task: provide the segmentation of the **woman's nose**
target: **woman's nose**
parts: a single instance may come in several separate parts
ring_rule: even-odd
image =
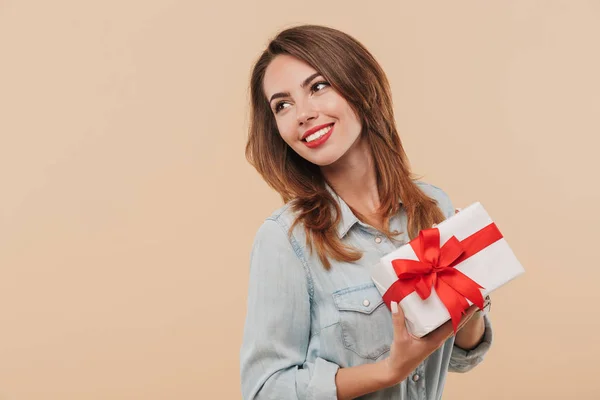
[[[309,102],[306,102],[301,104],[297,104],[297,119],[299,124],[305,124],[308,120],[317,118],[317,113],[316,111]]]

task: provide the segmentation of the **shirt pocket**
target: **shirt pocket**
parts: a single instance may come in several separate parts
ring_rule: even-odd
[[[380,294],[374,284],[370,283],[338,290],[332,294],[339,316],[343,345],[361,357],[375,360],[390,349],[390,345],[393,339],[393,333],[391,315],[386,307]]]

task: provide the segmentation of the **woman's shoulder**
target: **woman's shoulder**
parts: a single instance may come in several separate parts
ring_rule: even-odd
[[[269,236],[271,237],[276,234],[279,235],[287,235],[289,229],[292,225],[296,217],[297,212],[293,210],[291,202],[289,202],[274,210],[263,220],[257,232],[257,236]],[[299,236],[304,236],[303,233],[302,220],[293,228],[291,241],[295,238],[298,243],[300,243]]]
[[[436,201],[444,214],[448,217],[454,214],[454,208],[449,196],[444,190],[437,186],[427,182],[414,180],[414,182],[421,190],[425,194]]]
[[[443,197],[444,196],[448,196],[443,189],[431,183],[420,180],[414,180],[413,182],[426,194],[429,196],[439,196]]]
[[[293,213],[292,206],[292,202],[290,201],[279,207],[271,212],[270,216],[267,216],[266,220],[274,220],[283,223],[290,219]]]

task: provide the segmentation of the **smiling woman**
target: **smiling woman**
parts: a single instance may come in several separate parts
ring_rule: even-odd
[[[491,344],[491,326],[487,315],[472,317],[475,310],[471,307],[465,315],[455,341],[450,322],[421,339],[412,337],[406,329],[401,307],[390,315],[369,275],[369,268],[382,256],[415,237],[421,229],[428,228],[454,214],[454,207],[444,191],[413,177],[395,125],[389,83],[381,67],[363,45],[347,34],[325,26],[303,25],[284,30],[273,39],[254,65],[251,78],[251,120],[245,156],[268,184],[279,193],[285,204],[265,220],[256,234],[251,255],[247,313],[241,355],[242,392],[245,399],[342,399],[362,396],[366,399],[440,399],[448,371],[466,372],[479,363]]]
[[[270,102],[279,134],[289,147],[306,160],[320,166],[330,165],[339,159],[357,140],[361,131],[361,122],[349,103],[324,79],[321,74],[305,62],[290,55],[280,54],[272,60],[266,69],[263,84],[263,90]],[[278,88],[291,88],[283,92],[276,92]],[[335,136],[332,137],[333,130],[328,128],[335,125]]]

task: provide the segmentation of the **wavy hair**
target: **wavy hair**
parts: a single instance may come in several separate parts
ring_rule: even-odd
[[[333,28],[317,25],[301,25],[285,29],[277,34],[258,58],[252,69],[250,83],[250,116],[248,138],[245,150],[246,159],[259,173],[271,188],[278,192],[284,203],[291,202],[290,206],[296,216],[289,230],[290,236],[295,224],[302,223],[306,232],[307,246],[312,254],[314,246],[323,265],[327,270],[331,266],[328,257],[341,261],[354,262],[362,257],[361,251],[344,244],[338,236],[336,228],[341,218],[340,206],[325,186],[326,182],[318,166],[301,157],[285,143],[279,134],[275,119],[263,89],[263,81],[267,67],[274,58],[282,54],[290,55],[305,62],[319,72],[342,97],[347,101],[362,123],[362,132],[373,157],[381,206],[379,211],[386,222],[382,232],[389,239],[394,240],[395,233],[389,230],[389,220],[403,205],[407,215],[408,237],[413,240],[420,230],[445,219],[436,201],[424,194],[417,185],[395,125],[390,86],[384,71],[369,51],[358,41],[349,35]],[[356,217],[365,222],[363,215],[351,208]]]

